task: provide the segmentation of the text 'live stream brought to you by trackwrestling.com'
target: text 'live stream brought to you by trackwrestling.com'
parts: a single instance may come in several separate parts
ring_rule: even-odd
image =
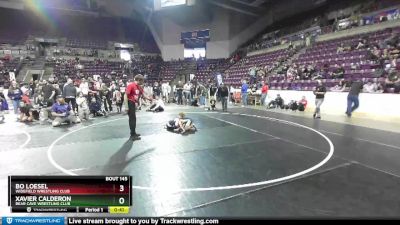
[[[139,225],[152,224],[150,225],[165,224],[201,224],[199,225],[208,224],[219,224],[219,219],[191,218],[173,218],[169,217],[165,218],[161,217],[147,218],[120,217],[114,218],[92,218],[74,217],[70,217],[66,219],[68,225],[90,224],[99,225],[103,224],[116,225],[131,225],[129,224],[135,225],[135,224]]]
[[[1,221],[3,225],[69,225],[148,225],[171,224],[194,224],[198,225],[215,224],[220,224],[220,220],[211,218],[189,218],[167,217],[147,217],[143,218],[131,217],[3,217]]]

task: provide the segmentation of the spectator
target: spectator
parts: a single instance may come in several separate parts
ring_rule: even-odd
[[[93,117],[102,116],[107,116],[107,113],[103,110],[102,109],[101,104],[102,106],[102,102],[100,98],[97,94],[96,92],[89,92],[89,98],[88,96],[89,103],[89,107],[90,113]]]
[[[178,105],[183,105],[183,98],[182,100],[183,95],[183,91],[184,87],[182,83],[182,81],[178,81],[178,84],[176,85],[177,97],[178,97],[177,100]]]
[[[196,96],[197,98],[196,93],[196,84],[193,80],[190,84],[190,101],[191,103]]]
[[[187,82],[183,87],[183,92],[185,99],[186,104],[189,104],[191,97],[191,86],[189,82]]]
[[[366,79],[362,80],[364,81],[363,92],[368,93],[377,93],[379,92],[378,88],[378,84],[376,82],[372,82],[372,80],[370,80],[366,81]]]
[[[89,120],[90,110],[89,111],[89,106],[87,101],[87,97],[84,96],[83,92],[79,92],[78,97],[76,100],[78,107],[79,113],[79,117],[81,121],[88,120]]]
[[[346,115],[349,117],[351,117],[353,112],[359,107],[359,94],[361,91],[363,87],[363,83],[360,81],[352,81],[350,84],[350,90],[347,99],[347,106]]]
[[[383,41],[381,44],[381,48],[387,48],[391,46],[396,46],[399,41],[398,33],[396,32],[391,29],[391,36],[384,40]]]
[[[230,101],[233,105],[233,103],[236,104],[235,97],[235,88],[232,84],[229,89],[230,93]]]
[[[118,85],[119,90],[121,93],[123,103],[124,101],[126,91],[126,87],[123,81],[124,80],[119,80]]]
[[[31,111],[33,107],[29,97],[29,92],[27,89],[21,98],[20,106],[20,110],[21,112],[19,117],[19,121],[22,122],[32,122],[33,120],[32,111]]]
[[[318,84],[314,91],[314,95],[316,96],[315,103],[316,107],[312,118],[321,119],[320,110],[320,108],[324,100],[324,99],[326,92],[326,88],[319,79],[318,82],[317,80]]]
[[[381,83],[379,81],[378,83],[378,78],[374,78],[373,81],[373,83],[376,88],[376,93],[383,93],[384,91],[384,89]]]
[[[55,92],[55,97],[53,99],[57,100],[56,99],[56,96],[62,95],[62,92],[58,83],[54,83],[53,85]],[[54,100],[53,102],[55,102]]]
[[[16,81],[12,81],[11,85],[9,88],[8,93],[8,97],[12,100],[13,104],[14,112],[17,116],[19,114],[20,100],[21,102],[22,96],[23,94]]]
[[[277,97],[268,104],[268,108],[283,108],[284,104],[284,101],[280,95],[281,94],[277,94]]]
[[[153,97],[159,97],[161,94],[161,87],[160,87],[158,82],[155,82],[153,86]]]
[[[47,107],[51,107],[54,102],[54,99],[56,95],[56,91],[54,87],[45,80],[43,82],[43,86],[41,92],[41,94],[44,100],[45,104]]]
[[[337,49],[337,54],[345,52],[344,51],[344,45],[342,42],[339,47]]]
[[[250,84],[252,84],[256,82],[257,76],[256,78],[257,74],[257,68],[254,64],[249,70],[250,80]]]
[[[197,92],[198,92],[199,100],[200,105],[204,106],[205,104],[205,100],[208,92],[204,85],[200,84],[199,84]]]
[[[307,101],[305,96],[302,96],[302,98],[298,103],[298,110],[300,111],[304,111],[306,108],[308,101]]]
[[[3,122],[5,118],[3,114],[9,110],[7,101],[5,97],[3,92],[4,90],[4,88],[2,87],[0,87],[0,122]]]
[[[80,92],[82,92],[85,97],[89,96],[88,95],[89,89],[89,85],[85,78],[82,78],[81,82],[79,86]]]
[[[59,96],[56,103],[52,105],[52,115],[55,119],[52,123],[53,127],[57,127],[61,125],[66,122],[69,123],[79,123],[80,121],[73,113],[71,109],[71,106],[67,103],[66,102],[63,96]]]
[[[400,42],[399,42],[396,47],[393,47],[389,49],[389,58],[392,59],[393,63],[394,62],[393,64],[396,64],[396,59],[399,58],[400,50],[400,45],[399,47]]]
[[[267,83],[264,81],[262,81],[261,96],[261,103],[262,105],[266,105],[266,101],[269,88]]]
[[[105,111],[108,112],[112,112],[112,93],[109,89],[105,83],[102,83],[101,85],[100,94],[100,98],[102,99]]]
[[[215,105],[216,107],[216,103],[217,97],[218,89],[212,82],[210,85],[209,91],[209,95],[210,107],[211,105],[210,109],[213,110],[217,109],[216,108]]]
[[[303,97],[298,101],[299,106],[301,103],[304,107],[305,109],[306,107],[308,102],[305,96],[301,96]]]
[[[365,39],[359,39],[358,43],[355,48],[356,50],[363,49],[367,48],[367,44],[365,43],[367,43]]]
[[[115,102],[117,107],[117,111],[118,113],[122,113],[122,109],[123,101],[122,94],[117,88],[113,93],[113,98]],[[146,96],[150,96],[152,95],[148,95]]]
[[[393,89],[394,94],[395,93],[400,92],[400,76],[399,72],[393,72],[389,74],[389,75],[385,80],[385,87],[386,91]]]
[[[248,86],[246,80],[243,80],[242,83],[241,91],[242,99],[242,107],[247,106],[247,102],[248,90]]]
[[[227,109],[229,93],[228,87],[223,83],[222,83],[220,88],[219,88],[218,92],[221,98],[222,104],[222,109],[225,113],[227,110]]]
[[[63,91],[63,95],[67,104],[71,104],[73,110],[76,112],[78,111],[76,103],[76,98],[77,92],[76,88],[73,84],[73,83],[72,79],[69,78],[64,86]]]
[[[251,84],[250,95],[255,95],[257,92],[257,88],[258,90],[257,85],[258,84],[253,84],[252,86]]]
[[[291,66],[290,66],[286,73],[286,79],[290,81],[292,81],[296,78],[294,77],[297,77],[297,72],[295,66],[295,65]]]
[[[340,82],[330,89],[332,91],[341,92],[345,91],[347,83],[343,78]]]
[[[153,96],[154,92],[153,94],[153,89],[150,85],[146,84],[144,86],[144,90],[143,90],[145,95],[148,96]],[[147,101],[146,104],[144,105],[147,105]]]
[[[313,80],[317,80],[324,79],[325,78],[323,72],[324,71],[318,71],[320,72],[315,72],[311,79]]]
[[[340,79],[344,77],[344,73],[345,71],[343,67],[338,65],[339,64],[335,64],[335,69],[332,75],[332,78],[335,79]]]
[[[169,98],[168,88],[169,86],[168,82],[164,82],[161,87],[162,93],[162,97],[165,102],[168,102]]]
[[[381,51],[377,45],[374,45],[372,49],[370,49],[369,55],[369,59],[374,61],[378,61],[381,57],[382,52]]]

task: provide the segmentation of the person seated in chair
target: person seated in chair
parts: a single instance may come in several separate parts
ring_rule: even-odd
[[[391,89],[391,88],[394,89],[394,93],[396,93],[400,92],[400,73],[398,72],[394,72],[394,71],[390,73],[385,80],[385,86],[386,90]]]
[[[65,100],[63,96],[58,96],[57,101],[52,107],[52,116],[56,118],[52,122],[53,127],[57,127],[61,125],[63,124],[61,123],[80,123],[80,119],[75,116],[73,111],[71,110],[71,106],[65,102]]]

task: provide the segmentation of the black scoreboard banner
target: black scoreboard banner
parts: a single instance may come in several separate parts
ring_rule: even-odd
[[[182,32],[181,35],[181,43],[185,43],[186,41],[195,40],[200,40],[209,41],[210,39],[210,30],[206,29],[208,30],[203,30],[187,32]]]

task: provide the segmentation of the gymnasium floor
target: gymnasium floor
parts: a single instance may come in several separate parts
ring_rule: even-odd
[[[141,141],[129,142],[128,116],[116,115],[73,126],[58,128],[41,125],[28,125],[11,122],[0,124],[0,215],[10,215],[7,205],[7,175],[116,175],[121,174],[133,176],[134,192],[131,216],[183,216],[272,218],[283,217],[400,217],[400,137],[399,133],[308,118],[273,112],[243,108],[231,108],[229,113],[210,112],[195,108],[170,106],[165,113],[156,114],[144,112],[138,112],[138,131],[143,136]],[[163,129],[163,125],[182,110],[197,123],[198,133],[183,135],[170,133]]]

